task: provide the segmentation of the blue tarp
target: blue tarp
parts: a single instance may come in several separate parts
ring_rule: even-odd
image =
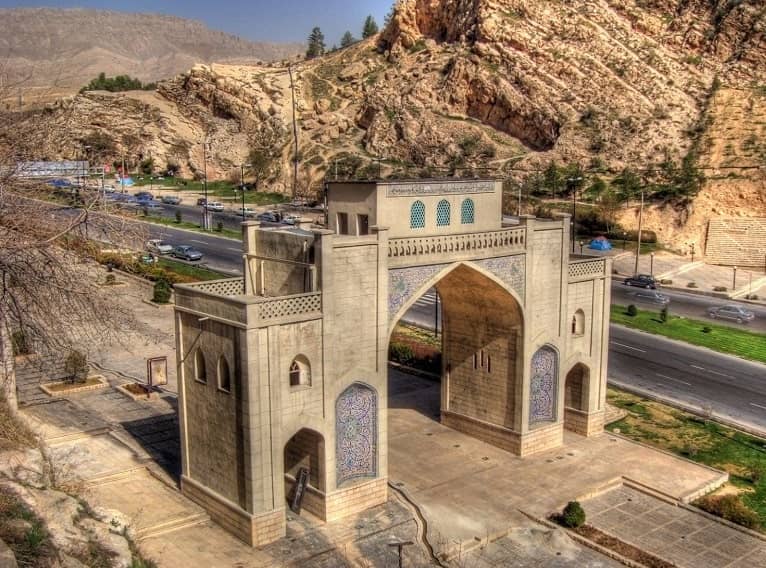
[[[47,184],[56,187],[68,187],[72,186],[71,182],[65,179],[55,179],[47,182]]]
[[[597,237],[591,241],[588,247],[589,249],[606,251],[612,249],[612,245],[606,238],[602,237]]]

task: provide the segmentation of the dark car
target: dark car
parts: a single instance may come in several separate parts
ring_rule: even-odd
[[[279,223],[277,216],[270,212],[266,212],[260,214],[256,216],[256,220],[263,222],[275,223]]]
[[[189,245],[179,245],[174,248],[171,254],[173,257],[182,259],[190,261],[196,261],[201,259],[203,255],[198,251]]]
[[[644,290],[636,292],[633,295],[637,302],[642,302],[665,306],[670,302],[670,298],[666,295],[660,293],[655,290]]]
[[[204,206],[207,204],[207,200],[204,198],[198,198],[196,204],[200,206]]]
[[[142,191],[135,194],[135,198],[140,201],[147,201],[155,199],[151,193]]]
[[[624,284],[628,286],[633,286],[640,287],[648,289],[656,289],[657,283],[653,276],[641,274],[637,274],[624,280]]]

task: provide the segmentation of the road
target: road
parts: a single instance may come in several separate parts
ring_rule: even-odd
[[[711,409],[716,416],[741,425],[766,435],[766,366],[661,337],[611,324],[608,375],[610,384],[626,388],[700,411]],[[421,296],[403,318],[406,322],[432,330],[436,319],[434,293],[431,291]],[[689,303],[688,310],[704,310],[704,304]],[[698,298],[702,300],[716,300],[708,298]]]

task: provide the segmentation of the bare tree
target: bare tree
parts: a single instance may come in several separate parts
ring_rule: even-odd
[[[29,177],[29,161],[35,159],[34,148],[43,148],[44,122],[38,121],[36,130],[18,128],[28,113],[23,111],[2,109],[0,115],[0,376],[3,385],[0,392],[15,411],[14,339],[41,351],[65,353],[76,346],[112,339],[132,321],[130,314],[107,298],[100,285],[102,271],[88,257],[92,255],[96,241],[133,244],[141,237],[139,224],[110,214],[96,188],[88,188],[85,183],[86,176],[81,176],[82,185],[58,197],[59,203],[54,202],[53,188]]]

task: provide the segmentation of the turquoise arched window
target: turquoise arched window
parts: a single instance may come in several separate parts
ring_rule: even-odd
[[[425,206],[423,202],[418,200],[413,203],[411,207],[410,227],[414,229],[415,228],[425,228]]]
[[[446,200],[441,200],[437,205],[436,217],[437,219],[437,226],[448,226],[450,223],[450,203]]]
[[[461,224],[474,224],[474,204],[473,199],[467,198],[462,202],[461,209]]]

